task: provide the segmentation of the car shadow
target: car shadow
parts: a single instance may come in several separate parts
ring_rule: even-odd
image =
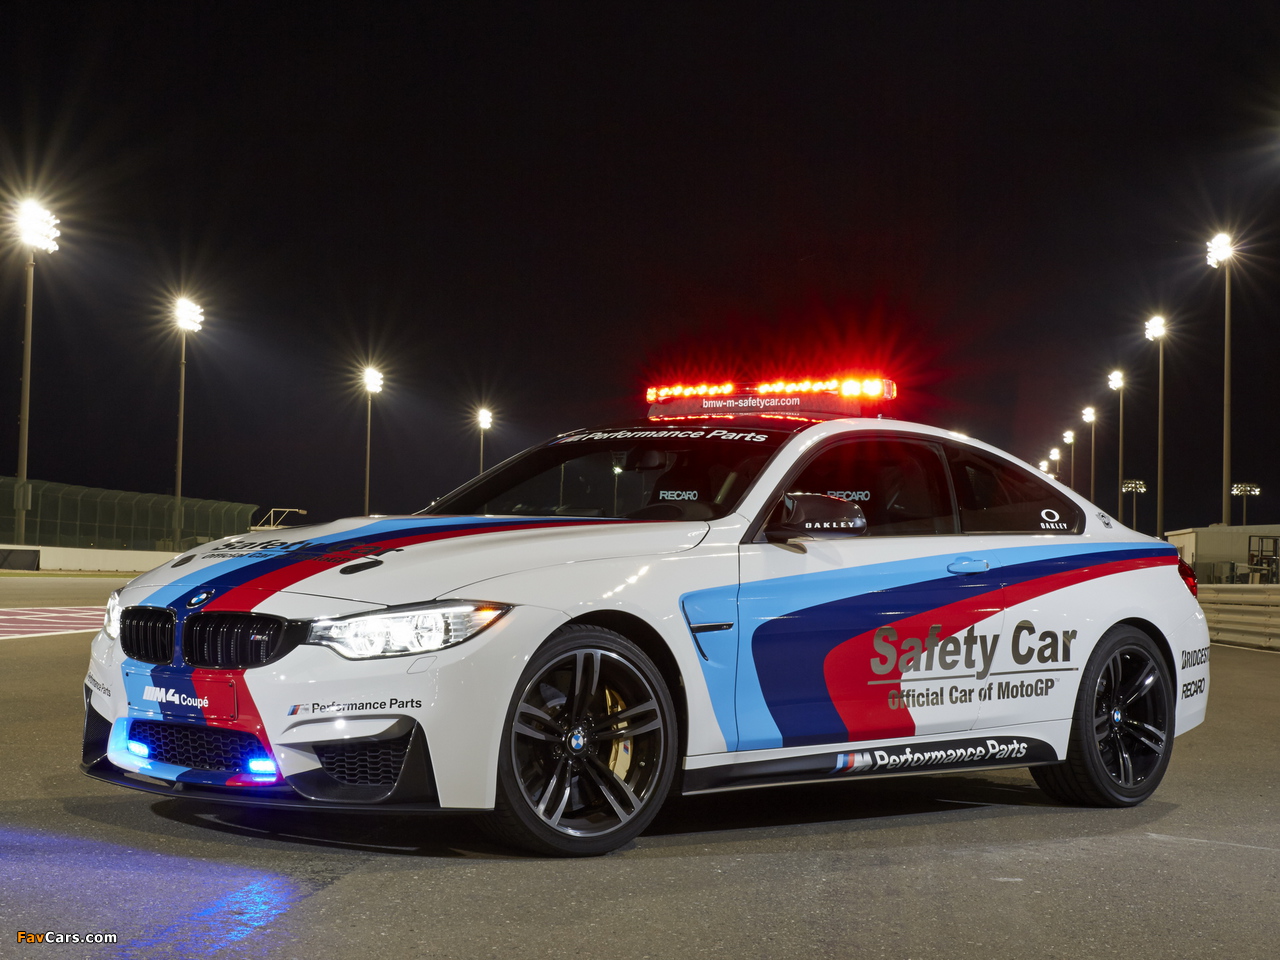
[[[1033,825],[1045,837],[1074,835],[1079,829],[1078,820],[1058,820],[1058,814],[1085,814],[1083,809],[1058,805],[1045,796],[1024,772],[1001,772],[995,778],[957,774],[767,788],[669,799],[660,814],[637,842],[626,845],[617,853],[717,845],[770,835],[867,832],[918,827],[931,829],[941,824],[1007,818],[1044,817]],[[383,816],[363,813],[288,811],[169,799],[150,803],[151,813],[170,822],[248,840],[422,858],[534,859],[491,840],[475,818],[464,815],[434,816]],[[1126,828],[1163,818],[1172,807],[1154,800],[1131,812],[1124,820],[1094,820],[1089,833]]]

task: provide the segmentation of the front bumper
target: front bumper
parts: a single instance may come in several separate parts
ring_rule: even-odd
[[[98,779],[158,794],[238,803],[344,809],[485,810],[494,808],[498,751],[511,694],[530,655],[565,619],[563,612],[522,605],[471,640],[428,656],[348,661],[323,646],[303,645],[270,664],[238,671],[216,671],[143,664],[125,657],[118,644],[100,633],[95,640],[87,677],[84,773]],[[267,786],[254,783],[252,777],[211,775],[201,763],[143,763],[126,751],[131,725],[140,719],[186,730],[230,731],[253,735],[276,764],[281,779]],[[410,736],[404,771],[393,785],[340,784],[327,779],[316,745],[380,741]]]
[[[221,785],[210,782],[207,772],[192,771],[199,779],[170,779],[120,767],[109,759],[112,740],[128,736],[131,719],[122,717],[113,722],[99,713],[92,704],[91,689],[86,685],[82,772],[94,779],[173,798],[302,810],[338,810],[346,812],[411,813],[441,812],[425,738],[422,728],[415,723],[408,735],[408,744],[393,783],[379,784],[354,784],[332,776],[323,767],[282,777],[282,781],[271,785]]]

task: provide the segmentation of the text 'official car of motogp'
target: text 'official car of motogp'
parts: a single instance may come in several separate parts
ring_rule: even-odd
[[[1169,544],[1134,532],[1045,475],[987,445],[937,429],[873,416],[897,390],[891,380],[844,377],[831,380],[652,388],[648,419],[564,434],[504,462],[413,517],[365,517],[209,542],[134,580],[113,595],[85,677],[84,769],[90,776],[162,795],[300,810],[479,813],[505,842],[550,855],[593,855],[617,848],[642,832],[672,789],[692,794],[770,785],[1028,765],[1041,788],[1061,802],[1119,807],[1144,801],[1164,776],[1175,736],[1203,722],[1208,690],[1209,640],[1192,573]]]

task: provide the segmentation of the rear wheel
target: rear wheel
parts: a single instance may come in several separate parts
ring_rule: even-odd
[[[612,630],[571,624],[558,631],[531,660],[520,680],[507,714],[503,746],[499,757],[497,801],[487,823],[499,839],[539,853],[562,856],[587,856],[605,853],[633,840],[651,822],[669,790],[675,770],[678,735],[671,697],[656,666],[637,646]]]
[[[1128,625],[1116,625],[1103,636],[1084,670],[1077,698],[1066,760],[1058,764],[1030,769],[1038,785],[1052,797],[1063,802],[1095,806],[1131,806],[1142,802],[1156,790],[1167,768],[1173,746],[1175,705],[1170,668],[1156,644],[1145,632]]]

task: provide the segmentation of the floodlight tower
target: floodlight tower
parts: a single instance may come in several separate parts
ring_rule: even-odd
[[[477,412],[477,419],[479,435],[479,471],[482,475],[484,471],[484,442],[485,432],[492,427],[493,419],[491,411],[483,408]]]
[[[61,233],[56,227],[59,220],[34,200],[26,200],[19,204],[14,218],[20,243],[28,247],[28,257],[26,265],[26,291],[22,370],[22,383],[19,420],[19,443],[17,477],[15,492],[15,543],[24,546],[26,513],[31,508],[31,496],[28,484],[28,449],[34,280],[35,254],[37,248],[49,254],[59,249],[56,239]]]
[[[364,497],[364,515],[368,516],[370,512],[371,443],[371,423],[372,401],[374,394],[382,391],[384,379],[383,375],[373,367],[365,367],[362,376],[367,399],[366,436],[366,451]]]
[[[180,334],[180,371],[176,465],[175,474],[174,537],[174,550],[181,551],[181,536],[183,521],[182,487],[185,407],[186,342],[188,332],[200,332],[204,320],[202,308],[186,297],[175,300],[171,314]]]
[[[1096,458],[1096,412],[1093,406],[1082,409],[1082,420],[1091,426],[1090,484],[1090,501],[1096,504],[1095,488],[1096,472],[1095,474]]]
[[[1165,319],[1160,316],[1154,316],[1146,323],[1145,332],[1146,338],[1158,343],[1158,399],[1156,513],[1155,535],[1160,539],[1164,536],[1163,516],[1164,508],[1164,346],[1167,329]]]
[[[1075,432],[1072,430],[1066,430],[1063,435],[1063,442],[1069,447],[1071,452],[1070,459],[1070,485],[1073,491],[1075,482],[1074,467],[1074,452]]]
[[[1122,371],[1116,370],[1109,375],[1108,386],[1119,394],[1119,408],[1118,447],[1119,451],[1118,474],[1118,505],[1117,520],[1123,523],[1123,489],[1124,421],[1123,401],[1124,393],[1124,376]]]
[[[1235,483],[1231,489],[1232,496],[1240,496],[1242,500],[1242,525],[1247,525],[1247,501],[1249,496],[1255,496],[1260,495],[1261,491],[1257,484],[1249,483]]]
[[[1229,235],[1220,232],[1207,244],[1208,250],[1207,263],[1214,268],[1223,266],[1225,289],[1224,329],[1224,384],[1223,407],[1223,461],[1221,489],[1222,523],[1229,526],[1231,517],[1230,502],[1231,417],[1231,261],[1235,252]]]

